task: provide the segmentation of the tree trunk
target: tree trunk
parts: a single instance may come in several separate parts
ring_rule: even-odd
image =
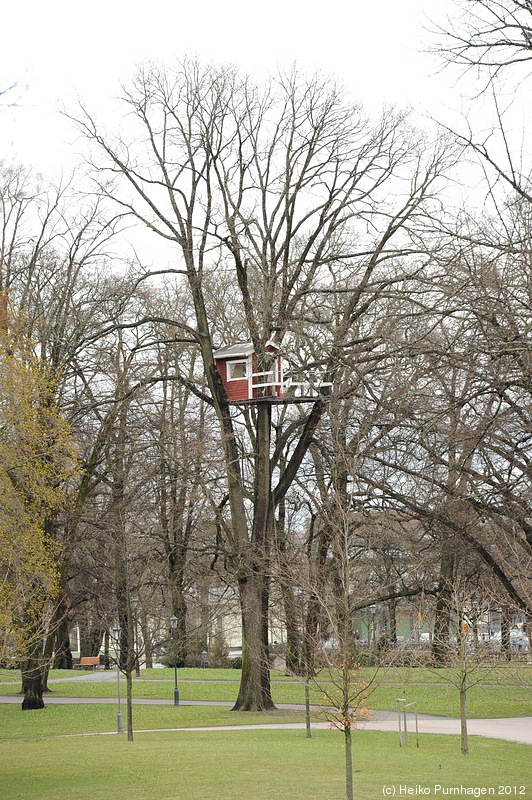
[[[70,647],[69,631],[68,622],[64,621],[61,625],[56,634],[56,643],[53,666],[54,669],[60,669],[73,670],[73,659]]]
[[[525,631],[528,641],[529,652],[532,652],[532,618],[530,614],[527,614],[525,624]]]
[[[309,682],[309,678],[308,673],[305,677],[305,710],[306,732],[306,737],[311,739],[310,709],[310,705]]]
[[[311,592],[305,617],[303,631],[302,654],[302,658],[304,673],[310,677],[314,676],[316,665],[316,645],[317,641],[319,624],[321,616],[321,607],[319,599],[314,592]]]
[[[134,659],[132,658],[133,654],[132,648],[130,648],[130,657],[128,660],[126,673],[127,693],[127,737],[128,741],[133,741],[132,705],[132,677],[133,663]]]
[[[319,593],[313,588],[311,580],[311,586],[303,628],[302,657],[305,674],[311,677],[315,674],[315,657],[319,627],[322,614],[322,604]],[[318,546],[314,564],[314,577],[315,585],[319,586],[324,574],[330,540],[327,530],[323,528],[319,532]]]
[[[305,674],[304,668],[302,663],[301,648],[301,639],[298,615],[298,609],[294,595],[293,588],[282,581],[281,590],[285,615],[286,631],[286,671],[290,674],[301,676]]]
[[[350,725],[346,723],[344,727],[345,751],[346,779],[346,794],[347,800],[353,800],[353,781],[352,758],[352,741]]]
[[[23,666],[23,691],[25,698],[23,708],[43,708],[45,703],[39,704],[42,700],[42,694],[50,691],[47,684],[49,671],[52,659],[57,628],[62,617],[62,602],[59,605],[55,604],[53,613],[46,626],[45,630],[44,643],[41,642],[40,637],[36,635],[35,620],[27,623],[30,631],[34,631],[33,638],[30,633],[31,644],[25,680]],[[44,528],[47,542],[51,543],[57,539],[56,522],[49,516],[44,523]],[[44,617],[41,617],[40,624],[44,626]],[[49,598],[53,601],[56,598]]]
[[[148,623],[148,619],[146,611],[143,609],[140,615],[140,626],[144,645],[145,663],[146,669],[152,669],[153,667],[152,643]]]
[[[59,604],[58,615],[60,620],[56,631],[55,640],[55,652],[53,664],[55,669],[65,669],[72,670],[73,666],[72,653],[70,647],[69,625],[66,604],[64,600]]]
[[[468,755],[468,743],[467,720],[466,690],[466,686],[465,677],[461,680],[460,687],[460,710],[461,732],[461,751],[462,755]]]
[[[187,652],[187,609],[183,589],[183,573],[181,569],[177,573],[170,570],[171,593],[172,599],[172,612],[177,619],[177,628],[175,632],[176,654],[177,654],[176,663],[178,668],[184,668]]]
[[[111,669],[109,650],[110,643],[110,639],[109,630],[106,630],[104,634],[104,669],[107,670]]]
[[[241,580],[239,584],[243,634],[242,655],[242,674],[238,697],[232,710],[247,711],[260,711],[275,708],[271,694],[267,640],[264,636],[263,591],[260,578],[253,576],[252,578]]]
[[[42,685],[44,693],[48,693],[51,691],[48,686],[48,678],[49,672],[52,662],[57,630],[54,623],[55,617],[54,616],[48,627],[48,631],[45,639],[43,652],[41,660],[41,664],[40,668],[42,673]]]
[[[116,436],[116,445],[110,465],[110,473],[112,477],[111,490],[111,501],[108,515],[109,525],[114,541],[115,591],[118,620],[121,631],[120,636],[120,669],[126,675],[127,687],[127,716],[128,740],[132,740],[132,712],[131,675],[135,660],[133,630],[133,616],[131,611],[128,566],[128,546],[126,526],[126,464],[125,454],[128,405],[123,405],[120,410]]]
[[[79,624],[80,628],[80,657],[87,657],[99,655],[103,634],[100,619],[94,623],[90,620],[81,620]]]
[[[251,541],[243,547],[243,573],[239,579],[239,590],[242,618],[242,675],[238,697],[233,710],[257,711],[275,708],[271,695],[269,659],[268,655],[269,571],[269,549],[272,543],[273,523],[273,505],[270,475],[270,446],[271,408],[265,403],[257,408],[257,431],[255,449],[254,515]]]
[[[390,600],[388,604],[389,630],[389,639],[392,644],[397,644],[397,621],[396,614],[397,600]]]
[[[39,640],[32,645],[32,650],[22,667],[22,692],[24,696],[22,706],[22,710],[37,710],[45,707],[43,696],[45,686],[43,668],[42,646]]]
[[[132,712],[131,675],[134,663],[133,629],[129,603],[127,579],[127,560],[123,543],[123,548],[117,547],[115,556],[116,584],[116,592],[119,624],[121,629],[120,640],[120,669],[126,675],[127,687],[127,718],[128,740],[132,740],[133,736],[132,725]]]
[[[506,659],[509,661],[511,660],[510,631],[510,614],[508,606],[503,605],[501,609],[501,649],[504,654]]]
[[[452,550],[452,544],[447,537],[443,542],[441,558],[440,577],[437,593],[435,613],[434,632],[432,644],[432,655],[436,665],[443,666],[448,659],[449,649],[451,596],[454,572],[455,559]]]
[[[278,556],[280,564],[280,576],[278,580],[282,599],[286,628],[286,642],[285,665],[288,674],[303,676],[305,672],[302,662],[301,643],[301,624],[302,609],[296,601],[294,591],[294,577],[287,553],[285,500],[283,499],[279,505],[278,519],[276,524]],[[279,468],[284,469],[286,465],[282,460]]]

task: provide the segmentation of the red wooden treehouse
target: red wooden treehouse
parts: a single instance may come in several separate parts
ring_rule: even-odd
[[[219,349],[214,353],[215,362],[226,389],[229,401],[233,403],[253,402],[262,399],[283,397],[283,380],[281,360],[278,346],[272,342],[267,342],[265,352],[271,355],[272,363],[270,369],[265,372],[257,372],[257,358],[252,343],[243,343],[226,346]]]

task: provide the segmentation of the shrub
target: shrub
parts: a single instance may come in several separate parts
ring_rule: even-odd
[[[229,651],[222,632],[217,632],[211,642],[211,645],[209,649],[209,666],[216,668],[227,668],[232,666],[229,658]]]
[[[197,668],[205,666],[205,660],[203,653],[207,652],[208,648],[206,637],[200,636],[193,636],[188,639],[187,646],[187,654],[185,662],[187,667]]]

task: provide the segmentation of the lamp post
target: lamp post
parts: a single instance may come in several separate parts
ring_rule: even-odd
[[[134,617],[134,636],[135,658],[135,674],[138,679],[140,676],[140,671],[138,653],[138,630],[137,626],[138,620],[137,611],[138,613],[139,600],[136,596],[131,599],[131,605],[133,609]]]
[[[173,632],[174,644],[174,673],[175,677],[174,698],[174,707],[179,707],[179,692],[177,682],[177,631],[178,621],[177,616],[173,615],[170,619],[171,627]]]
[[[113,627],[114,640],[117,670],[118,698],[117,732],[118,733],[124,733],[123,721],[123,717],[121,709],[120,682],[120,668],[119,664],[120,654],[120,639],[121,629],[118,624]]]

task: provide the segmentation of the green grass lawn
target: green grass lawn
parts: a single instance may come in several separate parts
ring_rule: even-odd
[[[178,669],[178,673],[181,678],[186,680],[221,681],[239,682],[241,675],[241,669],[187,668]],[[158,668],[156,669],[142,669],[140,679],[143,680],[163,680],[174,679],[174,668]],[[270,678],[272,682],[278,681],[287,682],[299,682],[299,679],[293,676],[287,675],[284,671],[271,669],[270,674]]]
[[[452,670],[448,668],[431,669],[418,667],[403,668],[399,667],[389,667],[378,670],[379,681],[396,685],[411,685],[419,683],[430,684],[447,683],[452,675]],[[477,675],[482,678],[482,683],[497,684],[506,684],[532,687],[532,665],[511,663],[506,666],[479,668]],[[241,671],[233,669],[202,669],[185,668],[177,670],[181,680],[213,680],[239,682]],[[142,669],[140,680],[174,680],[174,670],[170,668]],[[300,683],[301,679],[287,674],[283,671],[271,669],[270,674],[271,682]],[[375,668],[361,668],[360,673],[362,679],[369,680],[375,673]],[[73,673],[63,670],[51,670],[50,677],[72,676]],[[329,670],[321,670],[318,677],[322,680],[327,680],[330,674]],[[14,674],[8,671],[0,672],[0,682],[3,675]]]
[[[419,712],[437,714],[455,717],[459,715],[459,696],[456,687],[446,682],[451,674],[446,670],[434,671],[415,669],[403,670],[388,670],[378,676],[368,701],[369,708],[395,710],[397,697],[402,696],[402,685],[406,685],[406,696],[409,701],[417,700]],[[468,689],[468,714],[470,718],[499,717],[532,715],[532,671],[524,666],[520,674],[503,668],[486,672],[484,684]],[[184,669],[178,671],[180,695],[183,700],[223,701],[231,703],[236,700],[240,677],[240,670]],[[133,697],[141,699],[165,699],[172,703],[174,674],[172,669],[142,670],[140,679],[133,679]],[[112,678],[109,682],[68,680],[49,684],[54,695],[74,697],[103,697],[111,700],[116,697],[116,683]],[[272,692],[275,703],[304,703],[304,685],[295,679],[287,679],[283,672],[272,673]],[[3,671],[0,694],[16,694],[20,689],[20,674],[13,671]],[[80,672],[50,671],[51,679],[79,676]],[[322,702],[322,693],[315,686],[311,691],[311,702],[318,705]],[[320,678],[326,686],[328,676],[323,672]],[[362,670],[361,677],[369,677],[369,670]],[[121,680],[122,694],[125,695],[125,681]],[[92,678],[92,673],[85,673],[86,678]]]
[[[435,684],[448,682],[452,670],[447,668],[433,669],[418,667],[403,668],[399,667],[386,667],[379,671],[379,681],[396,685]],[[524,686],[532,689],[532,664],[517,664],[512,662],[508,665],[479,669],[478,673],[486,684],[501,684]],[[178,670],[179,680],[239,682],[241,674],[240,669],[184,668]],[[142,669],[139,680],[144,681],[165,680],[174,680],[174,668],[158,668],[156,669]],[[52,670],[49,674],[50,679],[68,678],[91,675],[92,670]],[[271,669],[270,676],[272,682],[293,683],[300,683],[300,679],[286,674],[284,671]],[[21,681],[21,674],[19,670],[0,670],[0,683]],[[376,672],[373,668],[362,668],[360,672],[361,678],[367,680]],[[330,671],[322,670],[319,674],[320,680],[327,680]]]
[[[133,712],[134,742],[116,734],[117,708],[113,693],[109,704],[49,706],[42,711],[22,712],[19,705],[0,705],[0,800],[97,800],[116,796],[137,800],[205,800],[270,800],[341,800],[345,797],[343,736],[338,731],[315,731],[308,741],[303,730],[189,731],[162,731],[166,728],[295,722],[304,720],[301,712],[237,713],[218,707],[135,706]],[[443,790],[435,793],[436,784],[449,789],[464,787],[494,789],[494,796],[508,795],[507,786],[511,795],[532,799],[532,763],[530,746],[470,736],[470,757],[461,756],[458,736],[421,734],[419,748],[398,749],[397,734],[355,730],[353,744],[355,795],[358,800],[372,800],[383,795],[384,786],[401,796],[401,788],[429,787],[433,797],[444,797]],[[69,683],[65,686],[93,693],[116,689],[115,683]],[[156,690],[172,693],[172,682],[135,681],[134,690]],[[228,685],[183,681],[182,689],[217,686],[228,690]],[[397,696],[396,686],[381,686],[379,690]],[[103,736],[76,736],[77,733],[114,732]],[[278,682],[278,690],[300,688]],[[426,686],[426,690],[433,693],[448,687]]]
[[[117,796],[134,800],[206,800],[341,800],[345,797],[343,736],[337,731],[318,731],[308,741],[303,731],[235,731],[220,732],[176,732],[136,733],[134,742],[128,742],[124,735],[12,740],[2,742],[0,800],[102,800]],[[422,735],[420,748],[398,749],[396,734],[360,731],[354,733],[353,750],[354,783],[356,800],[375,800],[383,795],[383,787],[390,787],[399,798],[401,787],[429,787],[434,798],[435,785],[450,788],[467,787],[493,789],[496,796],[500,786],[526,786],[524,798],[531,798],[532,773],[529,746],[470,736],[470,757],[460,756],[458,736]],[[24,712],[33,717],[46,712]]]
[[[54,736],[95,732],[114,732],[117,727],[117,702],[105,704],[63,705],[49,705],[42,711],[23,711],[19,705],[0,704],[0,742],[15,738]],[[230,708],[183,706],[176,708],[172,706],[133,706],[133,728],[139,730],[161,729],[168,728],[284,723],[304,722],[303,712],[291,711],[276,711],[257,713],[231,712]],[[126,724],[126,707],[124,703],[122,707],[125,726]]]
[[[479,686],[468,690],[468,714],[470,718],[485,718],[532,715],[532,690],[526,690],[520,687],[496,686],[485,687]],[[417,699],[419,713],[428,713],[454,717],[459,716],[459,698],[457,688],[449,685],[408,685],[406,697],[410,701]],[[181,700],[225,701],[231,703],[236,700],[239,682],[217,682],[179,681]],[[51,684],[52,695],[74,697],[101,697],[113,700],[117,695],[116,682],[64,682]],[[146,699],[164,699],[173,702],[173,683],[161,681],[139,681],[133,680],[133,698]],[[368,707],[376,709],[396,710],[397,698],[403,694],[397,686],[377,685],[368,700]],[[304,704],[304,688],[297,682],[286,684],[278,682],[271,687],[275,703]],[[14,695],[21,689],[18,684],[0,686],[0,694]],[[319,705],[322,701],[322,693],[317,689],[311,689],[311,702]],[[121,679],[121,697],[125,697],[125,680]]]

